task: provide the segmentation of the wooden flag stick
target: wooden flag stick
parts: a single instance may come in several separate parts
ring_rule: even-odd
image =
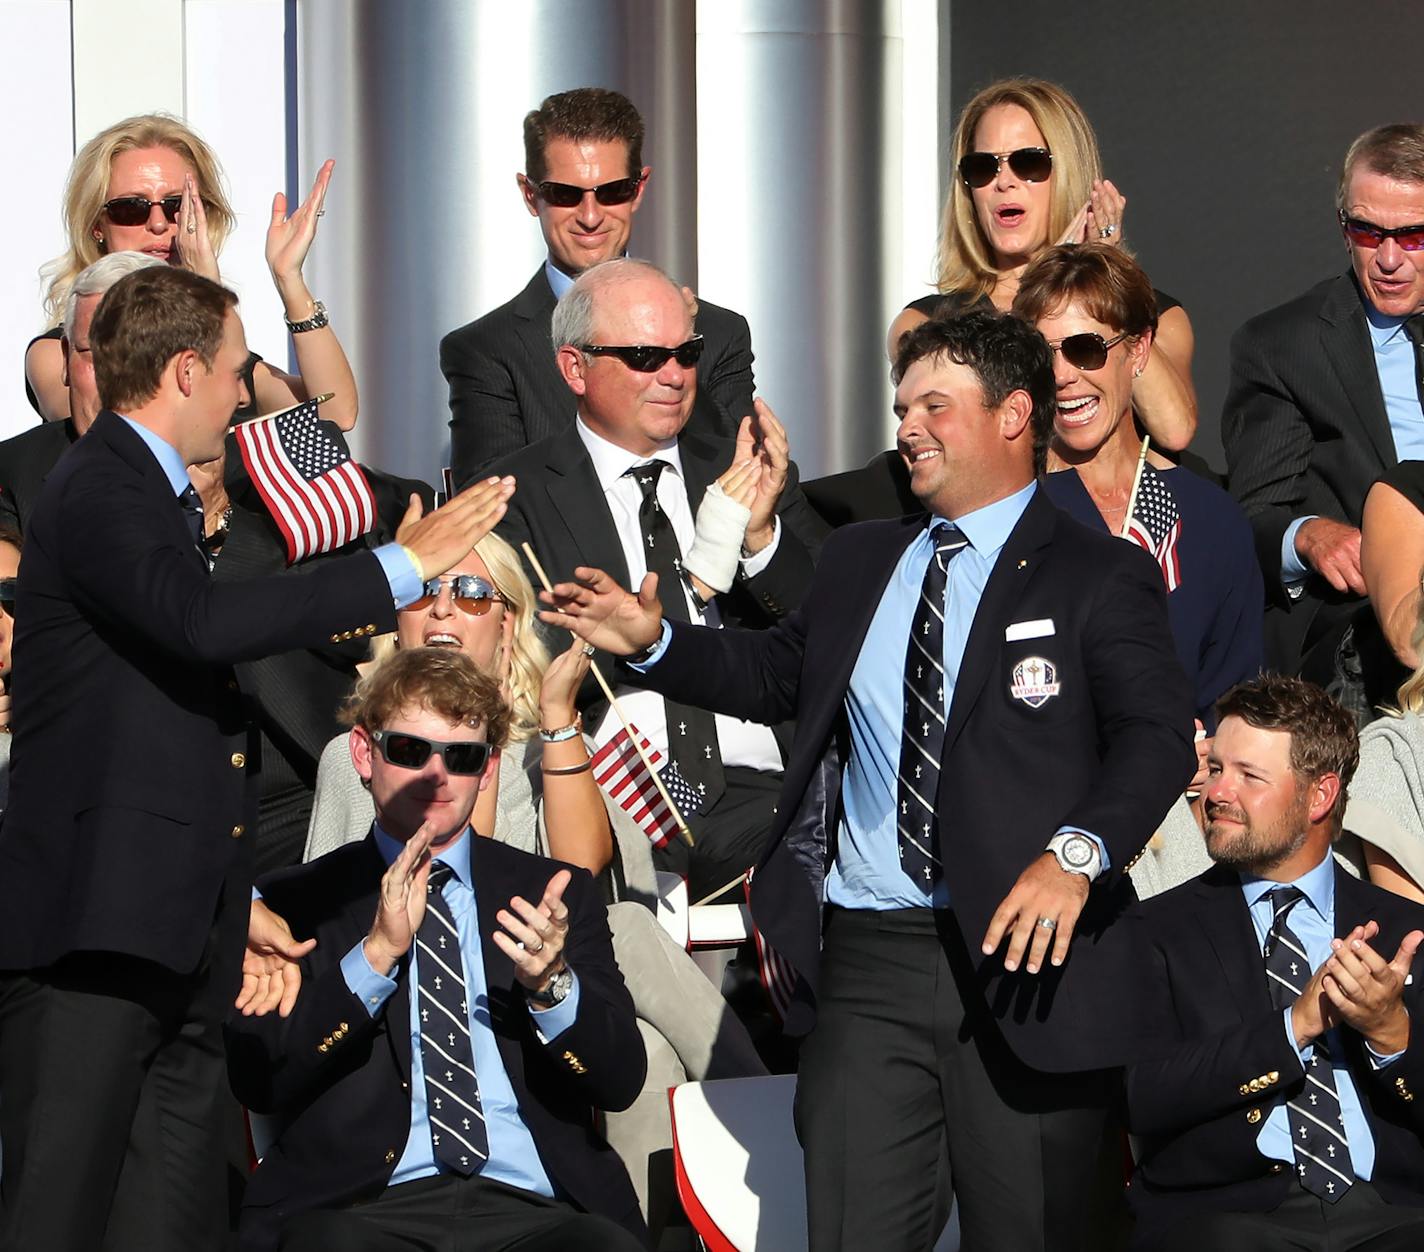
[[[619,719],[642,763],[647,770],[665,804],[676,822],[680,838],[690,847],[695,846],[692,834],[679,808],[670,794],[640,741],[638,733],[628,720],[615,695],[596,663],[591,661],[590,668],[596,680]],[[539,578],[545,590],[552,593],[553,588],[548,576],[528,542],[522,542],[522,551]]]
[[[1150,441],[1150,436],[1144,436],[1135,471],[1126,512],[1120,537],[1127,538],[1130,524],[1132,520],[1141,481],[1147,459]]]
[[[280,416],[302,406],[308,402],[303,401],[271,412],[252,419],[245,420],[258,421]],[[329,401],[335,397],[335,393],[323,393],[312,398],[312,402],[319,406]]]

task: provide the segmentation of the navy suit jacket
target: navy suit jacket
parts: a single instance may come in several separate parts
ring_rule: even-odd
[[[976,983],[1017,1057],[1041,1071],[1072,1071],[1115,1065],[1138,1051],[1143,1030],[1130,989],[1137,976],[1131,937],[1117,921],[1135,898],[1125,873],[1195,769],[1190,688],[1173,651],[1161,572],[1143,550],[1090,531],[1053,507],[1040,490],[1009,537],[982,594],[949,711],[937,804],[943,822],[944,866],[954,917],[977,969]],[[721,712],[769,723],[795,716],[797,728],[768,852],[753,877],[752,910],[767,940],[799,971],[799,994],[785,1025],[794,1034],[811,1029],[817,985],[824,879],[835,854],[842,763],[850,747],[844,698],[869,625],[900,555],[925,525],[922,517],[846,526],[827,539],[809,594],[798,609],[768,631],[711,630],[675,624],[666,654],[640,678],[624,667],[629,680]],[[1112,868],[1094,884],[1065,966],[1033,976],[1004,973],[1001,953],[985,958],[979,948],[992,914],[1016,880],[1063,824],[1093,832],[1107,847]],[[1062,692],[1035,709],[1010,696],[1013,667],[1036,655],[1056,667]],[[1051,618],[1051,634],[1007,640],[1009,624]]]
[[[395,628],[388,582],[375,556],[365,551],[299,575],[226,582],[211,578],[164,472],[144,442],[114,413],[103,413],[50,473],[28,527],[16,608],[9,804],[0,831],[0,969],[39,969],[74,951],[125,952],[186,974],[199,964],[228,872],[246,877],[256,790],[248,785],[255,761],[235,663],[324,642],[340,632],[371,634]]]
[[[251,1109],[275,1115],[284,1127],[248,1184],[240,1224],[245,1249],[274,1249],[284,1221],[311,1208],[340,1208],[382,1193],[402,1155],[410,1127],[410,1053],[408,961],[398,966],[396,990],[373,1018],[346,984],[339,962],[371,929],[385,865],[370,834],[367,839],[259,881],[266,902],[288,920],[297,938],[317,937],[318,945],[303,961],[303,986],[292,1016],[231,1017],[227,1031],[233,1092]],[[643,1236],[644,1228],[631,1184],[618,1158],[595,1131],[593,1109],[625,1109],[641,1091],[647,1064],[630,997],[614,959],[606,913],[588,873],[475,835],[471,837],[471,873],[484,933],[481,944],[497,1046],[542,1162],[554,1185],[586,1211],[604,1214]],[[563,898],[571,911],[565,958],[579,978],[579,1007],[575,1022],[548,1044],[540,1043],[511,962],[492,941],[495,913],[515,895],[538,901],[551,875],[569,867],[574,877]]]

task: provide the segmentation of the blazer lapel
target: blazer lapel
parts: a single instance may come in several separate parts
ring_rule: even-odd
[[[1323,324],[1320,337],[1326,359],[1339,378],[1341,388],[1352,404],[1360,425],[1385,466],[1392,467],[1398,459],[1374,359],[1373,348],[1362,306],[1362,299],[1351,273],[1338,278],[1321,306],[1320,315]]]
[[[679,451],[685,488],[694,519],[707,489],[728,466],[718,463],[718,449],[709,441],[684,429],[678,440]]]
[[[1024,513],[1006,541],[982,594],[967,641],[950,707],[944,742],[944,753],[951,751],[971,712],[999,653],[1003,625],[1036,569],[1036,553],[1051,542],[1059,514],[1040,487],[1032,496]]]
[[[1242,894],[1238,874],[1222,866],[1214,866],[1196,880],[1194,888],[1200,906],[1193,911],[1194,918],[1216,956],[1230,988],[1234,1002],[1245,1011],[1268,1006],[1270,995],[1266,980],[1265,965],[1250,914]]]
[[[570,431],[568,437],[554,441],[546,464],[551,473],[546,488],[549,498],[563,522],[580,563],[605,570],[625,587],[629,580],[628,567],[614,522],[587,451],[575,432]],[[572,576],[572,564],[569,569],[547,569],[554,581]],[[536,553],[544,563],[552,560],[551,554]]]

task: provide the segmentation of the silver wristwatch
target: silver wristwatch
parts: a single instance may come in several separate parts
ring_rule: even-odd
[[[1090,838],[1078,832],[1065,832],[1054,836],[1047,845],[1047,850],[1053,853],[1063,871],[1082,874],[1093,882],[1102,871],[1102,860],[1098,845]]]
[[[527,999],[536,1009],[550,1009],[563,1002],[573,989],[573,973],[567,966],[554,976],[542,991],[527,991]]]

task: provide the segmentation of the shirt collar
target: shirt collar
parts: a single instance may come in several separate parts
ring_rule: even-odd
[[[172,445],[145,426],[119,413],[118,416],[139,436],[155,457],[169,482],[175,496],[179,495],[191,485],[187,467],[182,457]]]
[[[664,461],[681,479],[682,473],[679,448],[675,438],[667,447],[646,455],[635,454],[607,440],[585,424],[581,416],[576,419],[576,430],[590,456],[600,487],[605,494],[615,485],[629,468],[655,460]]]
[[[1363,302],[1371,338],[1375,345],[1381,346],[1398,338],[1408,339],[1402,328],[1406,317],[1386,315],[1382,313],[1366,298]]]
[[[944,519],[936,515],[931,517],[931,526],[935,521],[950,520],[961,531],[977,554],[986,559],[993,559],[1002,547],[1025,511],[1037,487],[1036,481],[1032,481],[1019,491],[955,519]]]
[[[547,259],[545,263],[545,274],[556,301],[561,298],[574,284],[575,278],[566,274],[555,265],[551,259]]]
[[[1268,880],[1245,874],[1241,875],[1242,888],[1248,907],[1257,904],[1273,890],[1291,885],[1299,889],[1316,913],[1328,923],[1333,921],[1333,913],[1335,886],[1335,874],[1332,854],[1328,850],[1321,862],[1291,883]]]
[[[472,829],[467,826],[463,834],[452,843],[433,853],[433,859],[448,865],[455,876],[464,885],[473,889],[471,870],[470,839],[474,837]],[[377,821],[374,825],[374,835],[377,848],[387,866],[393,863],[405,846],[403,842],[389,835]]]

